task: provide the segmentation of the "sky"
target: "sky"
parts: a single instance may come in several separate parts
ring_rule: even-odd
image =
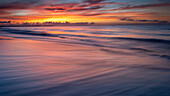
[[[168,0],[0,0],[0,21],[4,21],[9,20],[13,22],[43,22],[47,21],[62,22],[68,21],[69,22],[92,22],[104,24],[125,23],[148,23],[153,22],[151,23],[166,22],[170,22],[170,1]]]

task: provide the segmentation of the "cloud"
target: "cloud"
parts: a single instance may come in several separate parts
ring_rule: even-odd
[[[126,21],[139,22],[152,22],[148,20],[144,20],[146,19],[153,18],[158,19],[161,21],[152,20],[153,23],[154,22],[159,22],[165,20],[169,20],[168,16],[170,15],[166,10],[168,10],[168,7],[167,9],[159,8],[159,10],[137,10],[140,9],[150,9],[158,7],[170,6],[170,3],[166,3],[164,2],[168,0],[160,0],[160,2],[156,1],[160,4],[149,4],[150,2],[148,4],[142,5],[130,5],[136,3],[134,2],[125,2],[125,1],[120,3],[118,2],[112,2],[115,0],[1,0],[0,3],[0,17],[11,17],[10,20],[29,20],[33,19],[36,20],[46,18],[42,16],[49,16],[48,18],[57,18],[54,16],[59,16],[60,18],[64,18],[68,16],[70,16],[70,18],[73,18],[80,19],[75,17],[78,16],[84,18],[93,18],[91,17],[97,18],[100,22],[100,18],[105,20],[109,19],[110,20],[115,20],[117,17],[119,22],[121,17],[121,22],[122,20]],[[138,18],[136,17],[140,17],[143,19],[139,20],[133,19],[131,18]],[[127,19],[123,18],[122,17],[123,17],[132,17]],[[26,16],[24,17],[15,17],[17,16]],[[35,18],[31,16],[40,16]],[[141,4],[143,3],[139,3],[137,4]],[[163,11],[163,12],[160,11],[164,10]],[[121,10],[123,11],[118,11]]]
[[[83,11],[91,10],[94,11],[100,9],[105,8],[105,5],[116,4],[123,4],[125,3],[108,2],[102,2],[104,1],[108,1],[106,0],[83,0],[82,2],[62,3],[56,4],[56,2],[54,3],[42,3],[43,2],[45,2],[45,0],[31,0],[26,1],[20,0],[13,0],[16,2],[8,3],[4,3],[4,4],[0,6],[0,11],[3,11],[3,15],[6,15],[13,14],[15,13],[11,11],[20,12],[15,10],[30,10],[37,14],[38,15],[42,14],[43,13],[47,13],[51,14],[60,12],[73,12],[78,11],[76,12]],[[50,1],[54,1],[54,0],[50,0]],[[10,1],[8,0],[5,2]],[[23,14],[22,12],[21,16]],[[56,0],[57,1],[58,1],[60,0]],[[40,1],[42,2],[40,3]],[[18,14],[20,14],[19,12]],[[2,12],[1,13],[2,15]]]
[[[0,10],[17,10],[30,9],[34,8],[34,7],[38,5],[33,5],[38,1],[33,0],[29,0],[29,2],[22,2],[18,1],[11,3],[0,4]]]
[[[127,5],[126,7],[122,7],[115,9],[110,10],[112,11],[123,10],[136,9],[146,8],[159,7],[170,6],[170,3],[164,3],[160,4],[149,4],[145,5],[133,6]]]
[[[127,21],[140,22],[146,22],[159,23],[168,23],[168,21],[164,21],[156,20],[152,20],[140,19],[131,19],[133,18],[123,17],[125,18],[120,18],[121,21]]]
[[[33,7],[31,2],[31,4],[29,3],[10,3],[12,4],[8,4],[0,5],[0,15],[11,15],[17,11],[15,10],[28,10]]]
[[[57,4],[50,6],[43,6],[45,7],[44,10],[55,11],[55,12],[58,11],[62,11],[60,10],[69,12],[74,11],[78,11],[91,10],[95,10],[103,8],[105,6],[94,5],[96,6],[92,6],[86,5],[87,6],[82,6],[80,5],[79,7],[79,3],[75,3],[71,4]]]
[[[77,11],[90,10],[94,10],[103,8],[105,6],[93,6],[89,7],[82,7],[74,8],[67,11]]]
[[[28,18],[22,18],[24,17],[20,18],[22,17],[0,17],[0,19],[4,19],[11,20],[26,20]]]
[[[83,13],[85,14],[81,14],[81,16],[96,16],[104,14],[105,13]]]
[[[86,4],[80,4],[79,7],[84,7],[95,6],[99,6],[110,5],[114,4],[119,5],[124,4],[128,4],[129,2],[122,3],[110,2],[106,2],[102,3],[98,3],[88,4],[84,3]]]
[[[80,3],[61,3],[63,4],[59,4],[45,5],[41,5],[36,7],[39,9],[43,9],[44,10],[56,12],[59,11],[66,11],[72,9],[74,9],[72,8],[76,6]]]
[[[99,3],[107,0],[82,0],[85,2],[92,4]]]
[[[11,13],[4,11],[0,11],[0,15],[2,16],[3,15],[10,15]]]
[[[57,8],[45,8],[43,9],[53,11],[62,10],[66,10],[66,8],[57,7],[59,8],[55,7]]]
[[[30,7],[30,5],[28,4],[11,4],[7,5],[2,5],[0,6],[0,10],[8,10],[11,9],[9,10],[21,9],[25,9]]]
[[[15,2],[7,2],[10,0],[6,0],[6,3],[4,0],[3,5],[0,0],[0,4],[1,2],[0,7],[0,14],[3,15],[10,15],[8,16],[12,15],[12,16],[16,14],[21,15],[25,14],[26,16],[28,14],[26,14],[27,12],[28,10],[33,12],[35,13],[42,12],[43,8],[42,10],[41,6],[47,6],[47,4],[45,5],[39,4],[40,1],[46,1],[44,0],[12,0]],[[58,10],[63,10],[60,8],[58,8]],[[51,10],[49,9],[51,8],[47,9],[47,10]],[[20,11],[18,10],[22,10]],[[22,13],[21,11],[22,11],[23,11]],[[25,12],[24,14],[24,10]],[[37,15],[39,15],[38,13]]]
[[[83,0],[83,2],[77,3],[68,3],[54,4],[49,6],[47,5],[41,6],[44,7],[45,10],[56,12],[59,11],[65,11],[69,12],[74,11],[78,11],[93,10],[97,10],[103,8],[105,8],[105,5],[116,4],[126,4],[128,3],[123,3],[109,2],[102,2],[107,0]]]
[[[122,3],[110,2],[103,2],[102,4],[102,1],[107,1],[105,0],[85,0],[85,1],[78,3],[69,3],[65,4],[67,3],[59,4],[51,5],[50,7],[46,8],[44,8],[45,10],[54,11],[54,12],[62,10],[63,11],[64,10],[68,12],[74,11],[78,11],[93,10],[97,10],[103,8],[105,8],[105,5],[116,4],[127,4],[127,1],[126,3]]]

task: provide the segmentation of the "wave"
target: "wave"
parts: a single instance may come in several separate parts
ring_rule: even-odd
[[[128,48],[132,50],[137,50],[147,52],[152,52],[154,51],[142,48]]]
[[[0,36],[0,40],[13,40],[10,38],[1,38]]]
[[[115,54],[124,55],[132,55],[132,53],[123,52],[122,50],[120,51],[115,50],[103,49],[99,49],[102,51]]]
[[[145,42],[158,43],[170,43],[170,40],[159,39],[145,38],[135,38],[121,37],[104,37],[110,39],[115,39],[126,40],[139,41]]]
[[[170,55],[165,55],[155,54],[151,54],[151,56],[155,56],[165,59],[170,60]]]
[[[33,31],[27,30],[21,30],[13,29],[1,28],[0,30],[3,31],[10,33],[17,34],[29,35],[33,35],[44,36],[54,36],[54,35],[46,33],[46,32]],[[56,34],[55,36],[57,36]]]
[[[159,43],[170,43],[170,40],[161,39],[149,38],[139,38],[123,37],[103,37],[91,36],[83,35],[67,34],[50,34],[45,32],[39,31],[22,30],[13,29],[5,28],[4,28],[0,28],[1,31],[4,31],[9,33],[18,34],[28,35],[39,36],[46,36],[53,37],[68,38],[64,36],[75,37],[84,37],[93,38],[108,39],[115,39],[122,40],[137,41],[144,42]],[[86,41],[91,42],[90,38],[89,40],[85,39],[81,39],[81,41]]]

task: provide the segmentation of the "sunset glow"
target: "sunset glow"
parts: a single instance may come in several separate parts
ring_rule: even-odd
[[[0,3],[0,20],[3,21],[9,20],[15,23],[18,22],[22,23],[23,22],[44,22],[48,21],[59,22],[67,22],[65,21],[72,22],[95,22],[99,24],[103,24],[120,23],[124,22],[125,23],[155,23],[163,21],[169,22],[170,20],[169,18],[170,14],[169,10],[170,6],[170,3],[166,0],[151,0],[147,1],[135,0],[125,0],[127,1],[121,0],[118,1],[114,0],[24,0],[26,1],[20,0],[1,0]],[[124,18],[126,19],[121,19]]]

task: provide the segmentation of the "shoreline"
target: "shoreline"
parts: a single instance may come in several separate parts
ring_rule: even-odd
[[[11,25],[13,26],[9,25],[11,26],[0,25],[0,27],[43,27],[56,26],[114,26],[127,25],[170,25],[170,23],[166,24],[152,24],[148,23],[146,24],[114,24],[104,25],[100,24],[90,25]]]

